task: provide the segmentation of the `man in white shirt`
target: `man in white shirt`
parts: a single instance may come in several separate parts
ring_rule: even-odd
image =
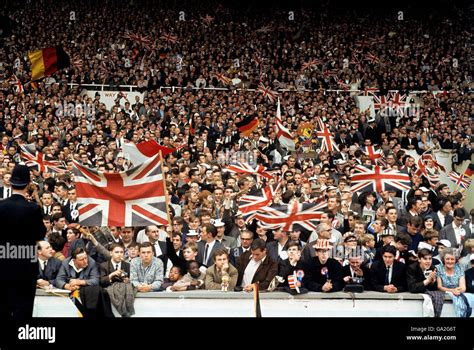
[[[198,254],[196,260],[201,264],[207,267],[213,264],[213,255],[215,251],[224,247],[220,242],[216,241],[217,231],[216,227],[211,224],[203,224],[201,232],[201,240],[198,244]]]
[[[3,177],[3,187],[0,187],[0,199],[5,199],[11,197],[12,193],[12,188],[10,184],[11,173],[5,173]]]

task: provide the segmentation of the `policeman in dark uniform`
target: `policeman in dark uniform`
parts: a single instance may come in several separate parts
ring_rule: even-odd
[[[11,182],[13,193],[10,198],[0,201],[0,319],[8,322],[9,320],[22,321],[32,317],[38,267],[36,255],[36,242],[45,238],[46,230],[42,218],[42,213],[40,208],[36,203],[30,202],[25,198],[27,194],[27,187],[30,181],[30,172],[28,167],[24,165],[16,165],[12,173]]]

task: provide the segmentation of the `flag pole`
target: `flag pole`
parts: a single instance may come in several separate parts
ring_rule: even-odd
[[[166,184],[165,174],[163,168],[163,162],[164,160],[162,156],[162,152],[160,149],[159,153],[161,161],[160,160],[160,165],[163,178],[164,185],[165,201],[165,205],[168,222],[168,227],[172,226],[171,225],[171,219],[168,206],[168,203],[170,203],[169,198],[168,192]]]

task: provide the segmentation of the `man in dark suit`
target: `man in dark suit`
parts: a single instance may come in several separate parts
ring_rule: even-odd
[[[365,290],[371,290],[371,278],[370,269],[366,265],[362,265],[363,260],[362,256],[352,256],[348,258],[350,263],[342,268],[342,277],[345,285],[350,284],[359,284],[363,286]]]
[[[10,180],[11,178],[11,174],[7,173],[3,175],[3,185],[4,186],[0,187],[0,199],[5,199],[11,197],[13,190],[11,186]]]
[[[201,232],[201,240],[198,244],[198,254],[196,258],[197,262],[207,267],[213,265],[213,258],[214,252],[221,248],[225,248],[222,244],[215,239],[217,235],[217,230],[215,226],[211,224],[203,224]]]
[[[464,242],[468,239],[474,238],[474,237],[470,229],[469,225],[463,224],[464,220],[465,214],[464,210],[460,208],[454,210],[453,221],[449,224],[443,227],[439,232],[439,240],[445,239],[450,241],[452,248],[460,249],[462,251],[461,256],[463,256],[469,253],[464,247]]]
[[[408,266],[406,274],[407,274],[407,285],[409,292],[414,293],[424,293],[428,290],[433,291],[437,290],[437,286],[436,269],[432,263],[432,252],[427,249],[419,249],[418,256],[419,262],[411,264]]]
[[[10,198],[0,201],[0,220],[1,224],[0,245],[5,246],[9,245],[11,249],[30,251],[31,255],[13,259],[0,259],[0,318],[7,323],[12,319],[20,321],[30,318],[32,315],[38,270],[36,259],[36,242],[45,238],[46,229],[43,223],[41,209],[37,204],[25,200],[27,193],[27,187],[30,181],[30,172],[27,166],[18,165],[13,169],[11,181],[13,193]]]
[[[452,205],[449,199],[441,197],[436,204],[439,209],[434,216],[435,221],[434,225],[434,229],[440,232],[442,228],[452,223],[453,222],[453,218],[454,217],[449,214],[450,213],[452,209]]]
[[[240,233],[240,239],[241,245],[238,247],[234,248],[230,250],[229,259],[231,263],[234,267],[237,265],[237,262],[241,255],[246,252],[251,250],[250,249],[251,244],[253,241],[253,233],[250,231],[246,230]]]
[[[266,244],[267,251],[267,255],[274,261],[278,263],[282,260],[285,260],[288,256],[286,251],[288,246],[289,240],[289,232],[280,228],[274,231],[274,237],[275,241],[272,241]]]
[[[259,238],[252,242],[250,251],[248,251],[242,254],[237,264],[237,269],[239,273],[236,290],[242,290],[249,292],[253,290],[252,283],[259,283],[260,290],[266,290],[278,272],[278,264],[270,258],[267,254],[265,241]]]
[[[375,261],[372,265],[371,269],[372,279],[372,285],[375,291],[392,293],[403,292],[406,290],[406,275],[405,264],[402,263],[395,260],[396,252],[396,248],[390,245],[382,247],[382,260]]]
[[[123,261],[124,255],[124,248],[121,244],[117,243],[113,243],[110,248],[111,259],[105,262],[100,265],[100,285],[103,287],[107,287],[113,283],[118,282],[128,282],[130,274],[130,263]]]
[[[62,211],[68,223],[77,223],[79,220],[78,204],[77,199],[76,189],[73,187],[68,189],[68,200],[66,204],[67,205],[62,206]]]
[[[39,266],[38,267],[37,288],[47,288],[54,285],[57,275],[61,266],[61,261],[53,257],[54,252],[51,246],[48,242],[44,241],[39,241],[37,245],[37,251]]]

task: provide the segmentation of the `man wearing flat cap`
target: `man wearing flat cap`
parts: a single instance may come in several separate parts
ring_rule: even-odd
[[[38,265],[36,257],[36,242],[45,238],[46,230],[42,218],[41,208],[35,203],[26,201],[27,187],[30,182],[30,171],[26,165],[16,165],[12,173],[11,182],[13,193],[11,197],[0,202],[0,220],[2,227],[0,238],[0,246],[7,247],[6,251],[17,252],[16,256],[11,255],[0,256],[0,319],[7,322],[12,319],[16,321],[22,321],[32,317],[33,305],[35,294]]]

